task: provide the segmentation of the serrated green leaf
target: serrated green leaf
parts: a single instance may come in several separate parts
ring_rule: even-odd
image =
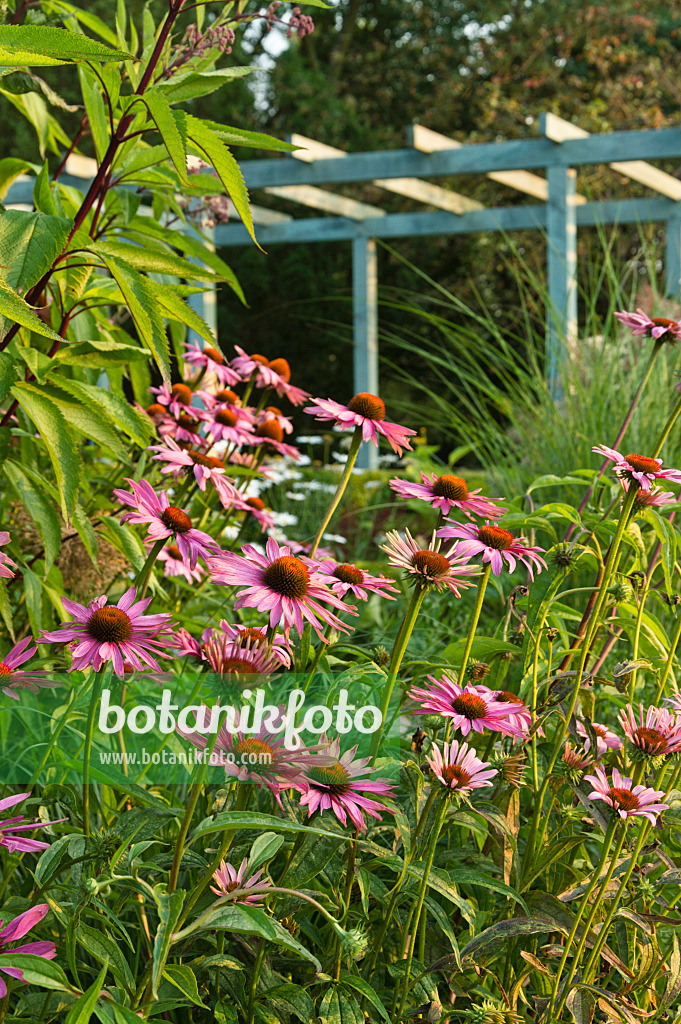
[[[132,54],[110,48],[81,34],[59,28],[31,25],[6,25],[0,25],[0,66],[29,66],[33,64],[57,64],[77,62],[83,60],[102,61],[106,62],[135,59]]]
[[[195,151],[210,163],[218,175],[237,211],[255,244],[258,246],[250,209],[248,192],[238,164],[221,138],[203,122],[192,115],[187,114],[187,133]]]
[[[213,270],[181,258],[173,254],[152,249],[144,249],[138,246],[108,240],[89,244],[88,248],[101,257],[113,257],[136,269],[149,273],[166,274],[193,280],[216,282],[220,279]]]
[[[172,111],[165,95],[157,87],[153,87],[144,94],[143,99],[158,131],[162,138],[172,162],[182,183],[188,184],[187,169],[187,155],[186,148],[187,140],[186,117],[183,112]]]
[[[46,160],[42,168],[36,179],[33,191],[33,199],[36,210],[42,213],[53,216],[58,216],[58,211],[50,187],[49,167]]]
[[[35,285],[52,266],[63,250],[73,225],[70,219],[48,215],[43,213],[18,210],[6,210],[0,218],[0,277],[13,290],[24,294]]]
[[[153,89],[160,91],[168,102],[172,104],[186,102],[212,93],[234,78],[239,78],[252,73],[255,69],[251,67],[230,67],[206,71],[190,71],[183,74],[175,74],[171,79],[157,84]]]
[[[205,320],[193,309],[171,287],[150,281],[152,289],[156,295],[163,316],[170,320],[184,324],[192,329],[212,346],[216,345],[216,338]]]
[[[53,363],[60,363],[73,364],[83,368],[102,369],[108,366],[125,366],[134,360],[141,360],[145,362],[149,359],[148,351],[137,346],[99,339],[94,339],[81,342],[64,344],[54,358]]]
[[[9,460],[4,463],[4,470],[7,477],[19,498],[34,521],[43,543],[46,575],[59,552],[61,543],[61,525],[58,515],[50,502],[34,481],[24,472],[23,468]]]
[[[101,163],[109,144],[108,117],[99,82],[91,70],[86,65],[81,65],[78,69],[82,94],[91,131],[97,159]]]
[[[152,975],[152,990],[154,998],[158,998],[158,989],[169,952],[172,936],[182,911],[185,894],[184,890],[176,890],[171,893],[156,893],[156,899],[159,918],[159,923],[154,941]]]
[[[140,412],[132,406],[121,396],[104,388],[74,380],[60,379],[59,386],[89,407],[92,412],[102,416],[108,427],[122,431],[142,447],[147,445],[154,432],[153,424],[148,416]]]
[[[104,256],[104,262],[118,285],[127,305],[140,337],[150,350],[165,382],[170,386],[169,343],[154,298],[154,293],[147,280],[133,268],[110,256]]]
[[[7,352],[2,352],[0,355],[0,401],[4,400],[9,393],[12,385],[16,379],[16,375],[15,362],[12,356]]]
[[[63,413],[52,400],[31,384],[20,383],[12,387],[11,392],[38,430],[51,460],[59,488],[63,516],[66,521],[70,521],[77,499],[81,468],[80,455]]]
[[[88,11],[83,10],[62,0],[43,0],[43,9],[48,13],[53,12],[71,14],[86,27],[97,34],[114,48],[118,46],[116,34],[99,17]]]
[[[114,422],[106,413],[103,405],[93,402],[82,385],[79,392],[77,382],[65,382],[67,387],[62,388],[61,384],[47,383],[41,387],[41,393],[50,399],[59,409],[68,423],[88,440],[92,440],[117,458],[125,460],[126,455],[121,440],[116,431]],[[73,394],[78,391],[77,397]]]
[[[229,145],[236,145],[253,148],[283,152],[292,152],[301,148],[288,142],[273,137],[266,134],[219,124],[208,121],[204,121],[221,139]]]

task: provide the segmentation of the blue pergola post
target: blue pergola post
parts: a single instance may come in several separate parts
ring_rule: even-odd
[[[353,379],[354,393],[367,392],[379,395],[378,375],[378,309],[376,241],[358,234],[352,241],[353,328]],[[373,444],[364,444],[360,449],[357,465],[363,468],[378,468],[378,451]]]
[[[667,220],[665,225],[666,231],[665,278],[665,298],[678,298],[681,285],[681,209],[678,215]]]
[[[548,189],[547,212],[547,281],[548,301],[546,331],[546,374],[550,391],[554,398],[560,397],[562,391],[560,368],[569,342],[575,340],[577,335],[577,277],[576,170],[570,167],[550,166],[547,170]]]
[[[217,341],[217,291],[214,287],[204,292],[193,294],[186,298],[191,308],[201,316],[209,327],[213,335]],[[189,226],[188,230],[191,235],[203,242],[208,238],[213,249],[215,238],[214,229],[204,229],[200,235],[193,227]],[[207,344],[194,330],[188,327],[187,341],[196,343],[203,347]]]

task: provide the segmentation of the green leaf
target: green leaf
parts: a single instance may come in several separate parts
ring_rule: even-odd
[[[172,111],[165,95],[156,86],[146,91],[143,98],[156,127],[163,141],[180,180],[184,184],[188,184],[187,169],[187,157],[186,146],[187,140],[186,117],[184,113]]]
[[[350,975],[345,975],[340,978],[340,982],[344,987],[353,989],[361,994],[378,1012],[383,1019],[390,1022],[390,1017],[383,1003],[371,985],[365,979],[360,976]]]
[[[44,213],[15,210],[6,210],[0,218],[0,276],[11,289],[24,294],[34,286],[52,266],[66,245],[73,223],[70,219],[52,216]]]
[[[195,150],[213,166],[255,244],[258,245],[255,235],[249,204],[249,197],[240,168],[227,147],[215,132],[194,116],[187,114],[187,132]]]
[[[147,273],[167,274],[191,280],[215,282],[219,279],[213,270],[181,258],[173,254],[113,241],[102,241],[88,244],[88,249],[103,257],[114,257],[129,266]]]
[[[451,881],[456,884],[469,884],[483,887],[511,898],[517,902],[527,911],[527,907],[524,900],[513,888],[498,880],[469,868],[461,867],[448,871],[448,876]]]
[[[78,924],[76,935],[78,943],[85,949],[100,963],[109,966],[118,983],[123,985],[130,993],[134,992],[134,977],[118,943],[100,928],[90,927],[81,920]]]
[[[673,591],[674,571],[677,549],[677,534],[671,522],[662,516],[652,508],[648,508],[645,513],[645,517],[651,524],[661,544],[661,556],[667,594],[670,597]]]
[[[230,67],[207,71],[190,71],[183,74],[175,74],[167,81],[158,83],[154,88],[154,92],[162,93],[167,102],[171,104],[186,102],[193,99],[211,94],[230,80],[250,74],[256,69],[252,67]],[[149,95],[148,91],[145,96]]]
[[[93,403],[87,393],[82,391],[75,398],[72,392],[79,389],[71,387],[67,390],[51,382],[40,388],[41,394],[49,398],[61,412],[68,423],[85,437],[108,451],[116,458],[125,460],[125,453],[120,439],[115,430],[113,421],[104,413],[104,407]]]
[[[57,363],[73,364],[85,368],[102,370],[109,366],[127,366],[131,361],[140,360],[147,361],[149,357],[149,352],[140,347],[102,339],[96,339],[63,345],[55,355],[53,361],[53,365]]]
[[[114,32],[97,16],[88,11],[84,11],[73,5],[62,0],[43,0],[43,9],[47,12],[61,12],[72,15],[87,28],[97,34],[113,47],[117,47],[117,38]]]
[[[116,428],[126,434],[143,448],[147,445],[154,432],[153,424],[149,417],[132,406],[121,396],[107,389],[78,381],[61,378],[58,385],[89,407],[92,414],[103,418],[101,423],[106,423],[107,427]]]
[[[134,60],[133,55],[119,50],[112,49],[81,34],[58,28],[31,25],[17,26],[0,24],[0,66],[27,66],[39,64],[54,65],[77,62],[82,60],[105,61]]]
[[[244,147],[285,152],[291,152],[301,148],[292,144],[265,134],[224,125],[204,121],[221,139],[229,145],[239,145]]]
[[[550,927],[547,922],[529,916],[525,918],[512,919],[500,922],[487,929],[470,941],[461,951],[461,959],[465,967],[466,962],[480,965],[505,954],[505,940],[521,935],[530,935],[550,932]],[[429,971],[440,969],[444,960],[449,962],[452,958],[446,957],[430,965]]]
[[[150,285],[155,294],[163,316],[170,320],[184,324],[192,329],[212,346],[216,346],[216,338],[205,320],[193,309],[169,286],[150,281]]]
[[[66,1016],[65,1024],[89,1024],[95,1011],[96,1004],[99,998],[106,974],[109,966],[105,964],[100,973],[95,981],[73,1005]]]
[[[61,526],[58,515],[52,505],[33,479],[29,478],[21,467],[12,461],[5,461],[4,466],[4,471],[14,490],[36,525],[43,544],[46,574],[59,553],[61,542]]]
[[[39,212],[53,216],[58,216],[58,211],[50,187],[49,167],[46,160],[42,168],[36,179],[33,191],[33,196],[34,204]]]
[[[79,109],[78,105],[68,103],[52,89],[44,79],[26,69],[2,75],[2,82],[3,92],[19,95],[31,92],[41,95],[49,104],[75,114]]]
[[[248,812],[235,812],[230,811],[221,813],[205,819],[197,826],[189,836],[188,842],[191,843],[206,835],[226,830],[253,829],[270,829],[274,831],[311,833],[320,836],[330,837],[339,842],[347,840],[346,836],[318,827],[302,825],[294,821],[278,818],[273,815]]]
[[[152,975],[152,990],[154,998],[158,998],[158,987],[160,983],[169,951],[173,933],[175,929],[183,908],[185,894],[184,890],[176,890],[171,893],[155,893],[159,916],[159,923],[154,941]]]
[[[65,418],[58,406],[35,386],[25,383],[19,383],[11,389],[13,395],[37,428],[51,460],[59,489],[63,516],[68,523],[76,504],[81,471],[80,454],[71,434]]]
[[[96,158],[101,163],[109,144],[109,133],[107,129],[109,119],[102,94],[99,82],[92,71],[86,65],[81,65],[78,70],[83,98],[94,145]]]
[[[26,171],[31,166],[27,161],[14,157],[5,157],[0,160],[0,200],[4,199],[10,186],[15,179]]]
[[[266,863],[274,857],[285,841],[284,837],[272,832],[266,832],[257,837],[251,847],[248,859],[249,869],[253,871],[262,864]]]
[[[3,968],[11,968],[21,970],[24,982],[44,988],[81,995],[69,983],[64,971],[54,962],[33,954],[9,952],[3,954]]]
[[[104,261],[121,291],[140,337],[150,350],[165,382],[170,386],[169,345],[161,317],[154,299],[154,293],[146,279],[133,268],[112,257],[104,257]]]
[[[16,379],[16,372],[14,360],[10,354],[3,351],[0,355],[0,401],[4,400],[9,393],[12,385]]]
[[[334,985],[325,992],[319,1011],[319,1019],[328,1024],[364,1024],[365,1016],[353,996],[346,995],[338,985]]]
[[[40,335],[61,342],[60,336],[44,323],[24,300],[0,278],[0,314],[5,318],[4,323],[0,331],[1,337],[5,337],[14,322],[31,330]]]
[[[239,934],[253,934],[295,952],[315,965],[318,972],[322,966],[314,955],[291,936],[289,932],[277,921],[258,908],[244,905],[220,907],[200,924],[197,928],[217,929]],[[190,934],[194,926],[184,929],[184,935]]]
[[[164,977],[183,993],[191,1002],[205,1009],[209,1009],[202,1002],[199,997],[197,981],[193,972],[190,967],[182,965],[167,965],[162,973]]]
[[[40,580],[36,574],[28,568],[23,570],[23,578],[26,607],[32,631],[36,637],[42,628],[42,589]]]
[[[309,1024],[316,1016],[313,1002],[305,989],[298,985],[287,982],[268,989],[260,995],[260,1000],[267,1006],[273,1006],[284,1009],[287,1013],[292,1014],[304,1024]]]

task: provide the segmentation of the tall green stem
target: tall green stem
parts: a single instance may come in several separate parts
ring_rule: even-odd
[[[309,552],[309,556],[313,557],[330,522],[342,498],[353,470],[362,441],[362,426],[356,426],[342,475],[333,498],[319,527]]]
[[[373,738],[371,748],[371,757],[375,759],[382,737],[391,697],[403,658],[426,592],[426,587],[417,584],[414,588],[409,606],[395,640],[381,705],[381,723]]]
[[[677,403],[668,420],[664,428],[653,453],[653,457],[657,458],[668,436],[681,412],[681,398]]]
[[[108,674],[108,669],[96,673],[93,680],[86,726],[85,741],[83,752],[83,825],[85,836],[89,837],[91,833],[90,826],[90,760],[97,703],[101,692],[104,675]]]
[[[681,638],[681,613],[679,615],[675,631],[670,647],[668,658],[654,699],[653,704],[657,705],[663,693],[669,675],[671,670],[676,649]]]
[[[491,571],[491,563],[487,563],[484,567],[483,572],[479,579],[476,597],[476,602],[473,610],[466,643],[459,671],[458,680],[460,686],[465,685],[465,675],[480,616],[483,604],[485,594]]]
[[[248,1003],[246,1019],[246,1024],[253,1024],[254,1020],[255,1005],[256,995],[266,951],[266,940],[261,937],[257,955],[254,963],[252,976],[249,991]]]

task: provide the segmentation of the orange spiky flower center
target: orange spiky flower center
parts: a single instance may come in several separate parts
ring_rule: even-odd
[[[443,555],[438,552],[427,549],[420,549],[413,554],[412,559],[412,565],[421,573],[431,578],[438,576],[448,575],[452,569],[449,560]]]
[[[256,496],[252,496],[246,499],[246,504],[251,508],[258,511],[261,511],[265,509],[265,504],[263,500]]]
[[[655,754],[661,753],[667,748],[667,740],[665,734],[655,728],[643,727],[636,730],[633,736],[635,746],[648,753]]]
[[[177,420],[178,425],[184,429],[194,432],[199,425],[199,420],[184,413],[181,413]]]
[[[192,524],[190,517],[182,510],[174,506],[170,506],[161,513],[160,517],[164,525],[170,530],[176,534],[185,534],[191,530]]]
[[[246,738],[236,740],[233,745],[233,751],[238,761],[242,755],[249,755],[254,754],[262,757],[261,763],[267,764],[267,759],[274,760],[275,751],[272,746],[260,739],[253,737],[244,737]]]
[[[244,675],[249,675],[257,673],[257,668],[253,663],[246,658],[240,658],[236,656],[220,659],[219,666],[219,671],[223,674]]]
[[[512,692],[510,691],[499,691],[495,697],[496,700],[503,703],[523,703],[521,698]]]
[[[333,575],[341,582],[358,585],[362,583],[364,579],[364,573],[354,565],[345,563],[337,565]]]
[[[344,765],[338,762],[334,765],[326,767],[319,767],[315,766],[310,768],[306,771],[306,777],[310,780],[326,787],[332,795],[342,795],[350,790],[350,777]]]
[[[498,550],[506,550],[510,549],[514,542],[514,537],[510,532],[500,527],[491,525],[484,525],[479,528],[478,534],[481,541],[488,546]]]
[[[259,644],[263,642],[264,638],[263,634],[256,628],[244,628],[239,630],[238,635],[238,640],[241,642],[247,642],[251,640],[255,641]]]
[[[235,392],[230,389],[223,389],[216,393],[215,397],[219,402],[223,402],[233,404],[237,402],[239,397]]]
[[[260,354],[254,354],[250,356],[251,360],[264,366],[269,366],[270,364],[268,359],[264,356]]]
[[[452,702],[452,707],[455,712],[471,721],[484,718],[487,712],[487,705],[484,699],[476,694],[470,693],[464,693],[454,698]]]
[[[381,421],[385,419],[385,403],[378,397],[369,393],[357,393],[348,403],[348,409],[357,414],[370,419]]]
[[[625,460],[632,468],[638,472],[655,474],[659,472],[660,466],[659,460],[639,455],[635,453],[630,453],[625,456]]]
[[[446,474],[437,479],[433,486],[433,495],[445,498],[451,501],[464,501],[468,496],[468,487],[465,481],[456,475]]]
[[[168,555],[172,558],[176,560],[182,560],[182,556],[177,545],[172,544],[167,546],[166,551]]]
[[[234,427],[238,421],[238,417],[236,413],[228,409],[218,411],[215,415],[215,419],[217,423],[229,427]]]
[[[267,420],[258,425],[255,431],[256,436],[267,440],[279,442],[283,442],[283,430],[277,421],[273,419]]]
[[[640,806],[638,796],[630,790],[616,787],[611,787],[609,791],[610,798],[612,799],[616,809],[622,809],[626,811],[635,810]]]
[[[154,403],[146,408],[146,413],[150,416],[156,416],[160,415],[165,416],[168,412],[167,408],[157,403]]]
[[[11,675],[12,671],[4,662],[0,662],[0,676],[7,675]]]
[[[184,405],[191,406],[192,396],[191,388],[184,384],[179,383],[172,386],[171,392],[174,399]]]
[[[224,468],[224,463],[218,457],[208,456],[203,453],[191,450],[190,449],[187,453],[195,464],[199,464],[208,468]]]
[[[132,624],[128,615],[122,610],[113,606],[106,606],[95,611],[89,618],[86,625],[87,632],[91,638],[100,642],[121,643],[129,640],[132,634]]]
[[[661,326],[669,328],[677,327],[679,322],[666,318],[658,317],[656,318],[652,318],[652,323],[656,326]]]
[[[442,775],[448,786],[452,788],[461,788],[471,782],[471,775],[459,765],[455,764],[444,765]]]
[[[279,594],[290,599],[302,599],[308,591],[310,582],[310,576],[307,568],[300,560],[292,556],[280,556],[263,570],[263,581],[267,587]]]
[[[290,366],[287,360],[283,358],[277,358],[269,362],[269,368],[283,378],[286,383],[289,383],[291,378],[291,371]]]
[[[203,350],[204,354],[210,358],[211,360],[219,365],[223,365],[224,361],[223,357],[215,348],[211,347],[205,347]]]

